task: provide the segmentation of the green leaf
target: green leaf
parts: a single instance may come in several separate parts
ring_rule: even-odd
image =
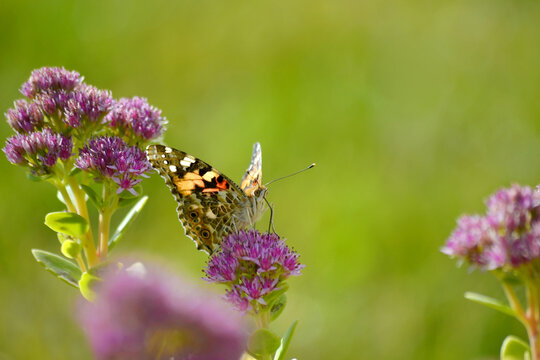
[[[508,284],[512,286],[516,286],[523,285],[523,280],[514,272],[504,272],[500,277],[501,280]]]
[[[77,257],[80,253],[82,249],[81,245],[75,241],[71,240],[68,239],[63,242],[61,246],[61,251],[64,256],[68,258],[73,259]]]
[[[65,205],[66,203],[66,201],[65,201],[63,196],[60,191],[57,191],[57,199],[62,203]]]
[[[73,168],[69,174],[70,178],[71,177],[75,176],[81,172],[81,169],[76,167],[74,168]]]
[[[505,338],[501,347],[500,354],[500,360],[530,360],[530,350],[529,346],[526,342],[515,336],[510,335]]]
[[[281,342],[280,346],[277,350],[274,357],[274,360],[283,360],[289,347],[291,341],[294,334],[294,332],[298,323],[297,319],[291,325],[284,336],[281,340]]]
[[[271,317],[271,321],[275,321],[281,314],[283,311],[285,307],[287,302],[287,298],[285,294],[283,294],[279,299],[278,297],[277,301],[273,302],[270,309]]]
[[[130,198],[119,198],[118,202],[118,206],[119,208],[133,205],[134,204],[141,198],[137,197],[132,197]]]
[[[140,197],[140,194],[142,194],[142,189],[143,191],[142,185],[137,185],[133,187],[133,190],[139,195],[135,195],[128,191],[123,191],[118,194],[118,196],[122,199],[127,199],[136,198]]]
[[[517,313],[513,310],[507,305],[496,299],[480,294],[472,292],[466,292],[464,296],[467,299],[472,301],[486,306],[496,310],[513,317],[517,317]]]
[[[81,238],[88,232],[89,228],[89,224],[84,218],[77,214],[68,212],[54,212],[46,215],[45,220],[45,224],[54,231],[63,233],[77,238]]]
[[[59,278],[69,284],[77,288],[79,280],[82,274],[81,270],[73,263],[55,254],[45,251],[37,249],[33,249],[32,252],[33,255],[38,262],[45,267],[45,269],[52,273]]]
[[[289,285],[287,283],[283,282],[283,283],[279,284],[280,289],[272,292],[267,295],[263,297],[264,300],[268,306],[272,307],[274,302],[279,300],[282,295],[289,289]]]
[[[100,198],[94,190],[89,186],[82,184],[80,186],[86,194],[91,203],[98,209],[102,209],[103,206],[102,202]]]
[[[29,172],[27,174],[27,178],[31,181],[35,182],[39,182],[43,180],[42,178],[34,175]]]
[[[257,358],[273,354],[279,348],[280,344],[280,339],[273,333],[270,330],[262,328],[257,330],[250,336],[247,349],[250,354],[251,355]]]
[[[284,336],[281,340],[281,342],[280,346],[277,350],[274,357],[274,360],[284,360],[284,358],[289,347],[291,341],[294,334],[295,329],[297,325],[298,321],[294,321],[289,328]]]
[[[89,272],[84,272],[82,275],[78,284],[82,295],[89,301],[91,302],[95,299],[96,295],[95,289],[99,282],[103,281],[101,278]]]
[[[128,227],[134,220],[136,217],[142,210],[148,199],[148,196],[145,196],[139,200],[131,209],[118,226],[114,233],[111,237],[109,241],[109,249],[112,249],[123,235]]]

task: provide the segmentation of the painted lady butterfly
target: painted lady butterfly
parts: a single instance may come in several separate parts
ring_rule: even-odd
[[[164,179],[178,203],[177,212],[186,234],[196,243],[198,249],[212,254],[219,246],[223,237],[234,231],[252,226],[263,214],[266,209],[265,196],[267,190],[262,184],[262,155],[260,143],[255,143],[250,165],[246,171],[239,186],[208,164],[182,151],[162,145],[149,145],[146,150],[147,157],[152,166]]]

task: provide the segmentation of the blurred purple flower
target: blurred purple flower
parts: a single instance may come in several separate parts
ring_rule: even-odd
[[[284,240],[280,239],[276,234],[262,234],[255,230],[237,232],[224,237],[220,250],[212,255],[205,270],[206,280],[217,283],[223,283],[230,286],[226,294],[225,298],[242,311],[251,310],[256,303],[265,305],[263,297],[274,291],[281,289],[281,283],[290,276],[300,275],[300,271],[305,266],[298,262],[299,255],[287,247]]]
[[[35,175],[43,175],[49,173],[51,167],[55,165],[58,159],[66,160],[72,155],[72,142],[71,138],[60,134],[55,133],[50,129],[46,128],[41,131],[27,134],[18,134],[7,139],[6,144],[3,150],[11,164],[24,165],[31,167],[31,172]]]
[[[40,108],[36,103],[29,103],[23,99],[15,101],[14,108],[8,109],[5,115],[8,123],[17,133],[28,133],[40,129],[43,124],[44,118]]]
[[[161,116],[161,110],[149,105],[146,98],[134,97],[132,98],[123,98],[119,100],[113,105],[112,109],[105,118],[110,127],[117,129],[119,134],[124,135],[134,134],[135,138],[143,141],[148,141],[160,137],[163,133],[167,122],[165,118]]]
[[[79,156],[76,161],[76,166],[84,171],[92,172],[97,178],[110,178],[119,186],[118,193],[125,190],[137,195],[133,187],[142,180],[140,177],[147,177],[145,173],[151,171],[152,167],[147,160],[144,152],[136,146],[129,146],[121,139],[117,137],[97,137],[89,140],[86,146],[79,150]]]
[[[239,359],[246,343],[246,335],[241,318],[218,299],[187,286],[170,274],[152,270],[142,274],[135,274],[124,271],[105,279],[100,289],[95,303],[85,303],[81,306],[80,317],[81,323],[89,339],[97,359],[102,360],[184,359],[195,360],[218,360]]]
[[[82,82],[82,78],[79,73],[73,71],[69,71],[62,67],[42,67],[44,68],[37,69],[32,72],[30,78],[22,86],[20,90],[22,94],[31,99],[32,99],[38,94],[43,92],[59,90],[64,90],[69,91]]]
[[[464,260],[485,270],[491,270],[507,266],[518,267],[535,259],[540,259],[540,214],[537,209],[540,202],[540,193],[528,187],[522,187],[514,184],[511,188],[499,190],[487,200],[487,215],[464,216],[458,219],[458,226],[451,235],[441,251],[450,256]]]
[[[100,90],[90,85],[82,84],[76,88],[73,92],[69,94],[67,102],[65,105],[65,121],[69,126],[77,128],[87,120],[91,123],[95,123],[103,118],[111,108],[113,101],[113,99],[110,91]]]

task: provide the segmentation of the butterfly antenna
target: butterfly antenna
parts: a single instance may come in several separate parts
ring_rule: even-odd
[[[273,180],[269,182],[264,185],[265,187],[272,183],[282,179],[290,177],[298,174],[304,171],[308,170],[312,168],[317,164],[315,163],[313,163],[307,167],[303,169],[288,175],[283,176]]]
[[[269,234],[271,229],[274,233],[276,233],[274,226],[273,217],[274,219],[274,211],[273,207],[266,198],[265,196],[263,197],[267,204],[270,210],[270,217],[268,229],[268,232]]]

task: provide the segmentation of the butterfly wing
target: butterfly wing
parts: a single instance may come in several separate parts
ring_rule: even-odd
[[[262,187],[262,152],[261,148],[260,143],[254,143],[252,156],[250,164],[243,177],[241,183],[241,189],[245,192],[247,196],[253,196],[254,192]]]
[[[205,162],[186,153],[163,145],[151,145],[146,148],[147,157],[152,166],[164,179],[178,203],[177,212],[186,234],[196,243],[198,249],[206,251],[210,254],[218,247],[224,235],[236,230],[234,217],[238,210],[245,204],[247,196],[234,182]]]

